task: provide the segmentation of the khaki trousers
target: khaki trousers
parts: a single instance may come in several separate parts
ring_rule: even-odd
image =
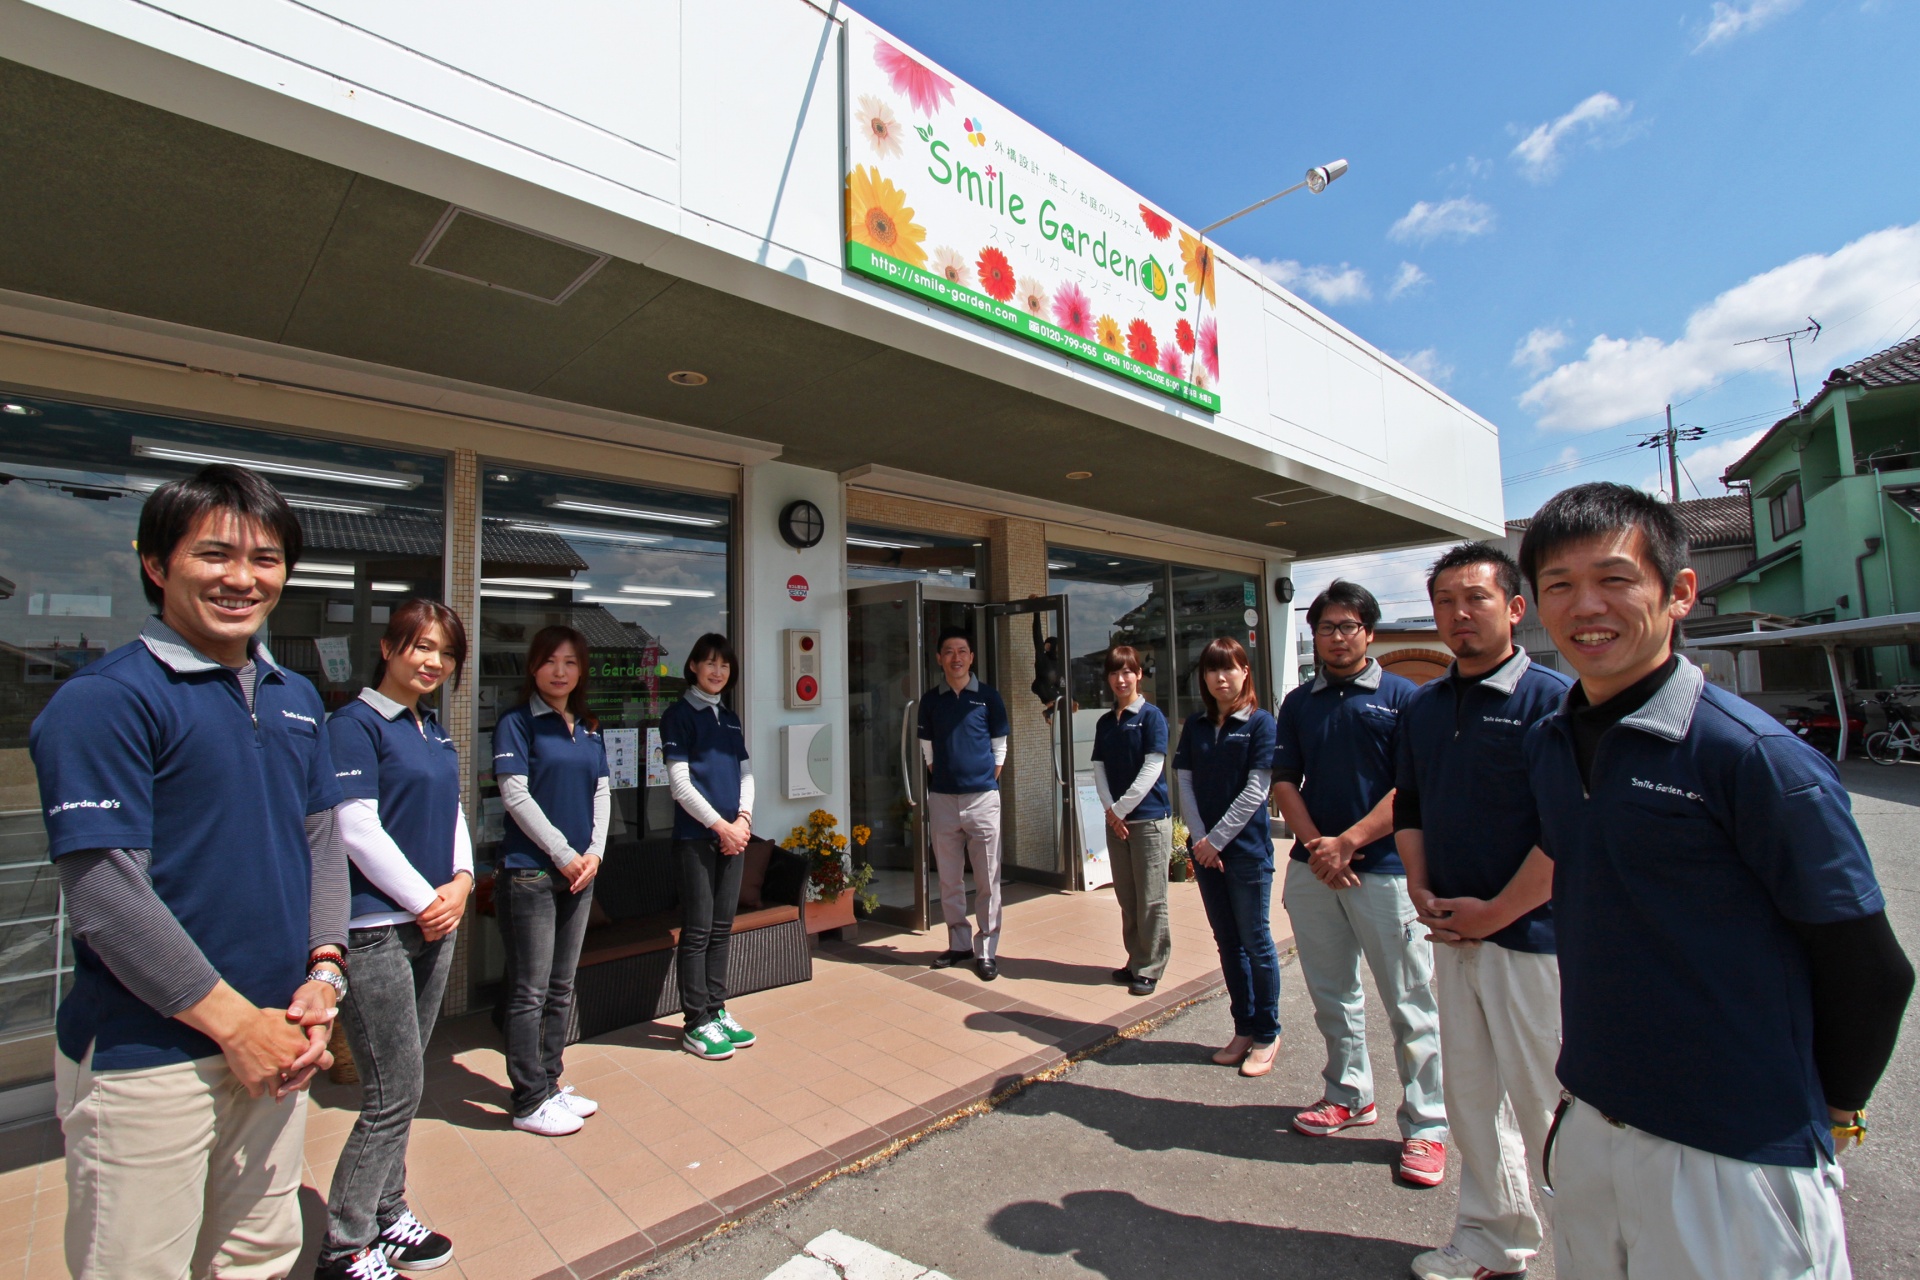
[[[949,932],[949,950],[974,952],[979,959],[995,959],[1001,924],[1001,810],[998,790],[963,794],[927,794],[931,841],[940,883],[942,915]],[[968,922],[964,871],[970,860],[974,874],[978,927],[975,931]]]
[[[1158,980],[1164,974],[1170,955],[1170,929],[1168,911],[1168,873],[1172,841],[1170,817],[1150,820],[1128,821],[1126,838],[1116,837],[1109,828],[1107,839],[1115,892],[1121,914],[1128,969],[1136,976]]]
[[[252,1099],[218,1056],[163,1067],[98,1072],[56,1052],[56,1109],[65,1137],[69,1199],[65,1233],[66,1261],[74,1280],[279,1280],[290,1273],[301,1251],[303,1227],[299,1201],[307,1105],[304,1091],[276,1102],[270,1093]]]

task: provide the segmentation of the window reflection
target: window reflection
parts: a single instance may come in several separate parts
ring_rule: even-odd
[[[847,577],[855,583],[922,581],[931,585],[977,590],[984,582],[983,544],[966,538],[891,529],[877,526],[849,524],[846,537]]]

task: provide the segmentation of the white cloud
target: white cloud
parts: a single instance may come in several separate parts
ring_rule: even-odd
[[[1800,0],[1754,0],[1744,8],[1719,0],[1715,0],[1708,20],[1693,51],[1697,53],[1764,26],[1799,7]]]
[[[1435,385],[1445,385],[1454,375],[1454,367],[1442,359],[1436,348],[1430,347],[1397,357],[1401,364]]]
[[[1400,264],[1394,280],[1388,292],[1388,299],[1395,299],[1430,282],[1430,277],[1416,264],[1404,261]]]
[[[1789,364],[1778,345],[1735,346],[1746,340],[1799,327],[1810,314],[1827,324],[1816,353],[1800,355],[1803,395],[1812,395],[1825,371],[1890,341],[1900,314],[1913,305],[1910,291],[1920,286],[1920,223],[1872,232],[1830,254],[1809,254],[1747,279],[1693,312],[1678,338],[1595,336],[1580,358],[1561,365],[1536,380],[1520,397],[1520,404],[1536,412],[1541,428],[1596,430],[1656,414],[1664,406],[1747,370],[1766,367],[1786,386]]]
[[[1548,181],[1557,173],[1563,161],[1562,148],[1576,134],[1592,138],[1624,121],[1633,106],[1604,91],[1594,93],[1554,120],[1536,126],[1522,138],[1511,153],[1527,180],[1537,183]]]
[[[1557,327],[1536,327],[1517,343],[1512,358],[1513,365],[1536,374],[1544,373],[1552,364],[1554,356],[1567,342],[1567,335]]]
[[[1488,205],[1465,195],[1438,202],[1418,201],[1388,231],[1389,238],[1401,242],[1427,243],[1440,238],[1466,239],[1490,231],[1494,224],[1494,210]]]
[[[1325,265],[1306,266],[1296,260],[1263,260],[1255,258],[1246,261],[1278,284],[1328,305],[1370,301],[1372,292],[1364,270],[1342,262],[1338,268]]]

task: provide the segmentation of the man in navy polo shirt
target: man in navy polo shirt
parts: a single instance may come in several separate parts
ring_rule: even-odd
[[[1835,767],[1754,706],[1714,686],[1672,648],[1673,633],[1696,599],[1685,534],[1673,508],[1636,489],[1604,483],[1578,486],[1552,498],[1531,521],[1519,555],[1552,638],[1580,678],[1561,710],[1529,729],[1525,745],[1545,853],[1554,860],[1554,914],[1562,982],[1561,1104],[1545,1170],[1553,1188],[1557,1273],[1568,1280],[1720,1280],[1725,1277],[1849,1277],[1834,1139],[1863,1137],[1865,1103],[1889,1060],[1914,975],[1886,920],[1883,897]]]
[[[1571,682],[1532,662],[1511,636],[1526,609],[1517,565],[1506,552],[1482,542],[1450,548],[1432,567],[1427,583],[1438,631],[1456,658],[1446,675],[1421,687],[1402,709],[1393,811],[1396,845],[1405,869],[1409,896],[1438,946],[1434,955],[1446,1110],[1461,1169],[1460,1200],[1451,1242],[1413,1259],[1415,1280],[1472,1280],[1520,1274],[1540,1248],[1544,1233],[1529,1190],[1539,1171],[1558,1090],[1553,1068],[1559,1051],[1559,981],[1553,941],[1552,864],[1537,847],[1539,825],[1521,747],[1526,728],[1557,709]]]
[[[967,630],[949,626],[938,637],[936,656],[946,679],[926,691],[921,703],[918,734],[924,762],[929,771],[928,802],[931,839],[940,881],[942,913],[949,932],[948,949],[935,958],[932,968],[946,968],[970,959],[982,981],[997,979],[997,951],[1001,922],[1001,815],[998,779],[1006,757],[1011,722],[1000,695],[972,674],[973,651]],[[968,925],[964,871],[970,861],[975,881],[977,932]]]
[[[156,490],[143,507],[137,536],[143,589],[160,611],[139,636],[69,679],[34,722],[30,736],[49,841],[76,939],[74,985],[59,1007],[55,1098],[66,1141],[68,1267],[77,1280],[173,1280],[184,1275],[286,1276],[302,1248],[299,1200],[307,1082],[326,1063],[325,1036],[344,985],[347,908],[346,861],[330,830],[339,797],[317,692],[255,640],[301,551],[301,528],[284,499],[255,474],[220,464]]]
[[[1392,797],[1398,716],[1416,687],[1367,656],[1379,615],[1379,604],[1363,585],[1336,580],[1307,610],[1320,670],[1314,681],[1291,690],[1280,707],[1274,765],[1275,797],[1295,837],[1283,894],[1326,1053],[1324,1098],[1294,1118],[1296,1131],[1318,1136],[1377,1122],[1360,969],[1364,956],[1393,1028],[1402,1085],[1400,1175],[1416,1185],[1435,1186],[1443,1179],[1446,1135],[1430,945],[1418,929],[1392,836]]]

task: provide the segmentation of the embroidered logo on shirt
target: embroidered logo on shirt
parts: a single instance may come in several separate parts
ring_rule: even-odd
[[[294,712],[290,710],[282,709],[281,713],[284,717],[306,723],[318,728],[318,721],[313,717]]]
[[[342,778],[362,776],[362,771],[358,769],[353,769],[345,771],[339,771],[335,773],[336,778]]]
[[[1634,776],[1630,780],[1633,787],[1652,791],[1661,794],[1679,797],[1698,803],[1704,803],[1704,797],[1700,794],[1664,783],[1645,780]]]
[[[1488,715],[1483,715],[1481,719],[1483,723],[1493,723],[1509,725],[1517,727],[1525,727],[1525,722],[1516,718],[1503,717]]]
[[[122,802],[117,799],[107,799],[103,800],[79,800],[60,803],[48,808],[46,815],[50,818],[67,811],[87,809],[114,810],[122,808]]]

